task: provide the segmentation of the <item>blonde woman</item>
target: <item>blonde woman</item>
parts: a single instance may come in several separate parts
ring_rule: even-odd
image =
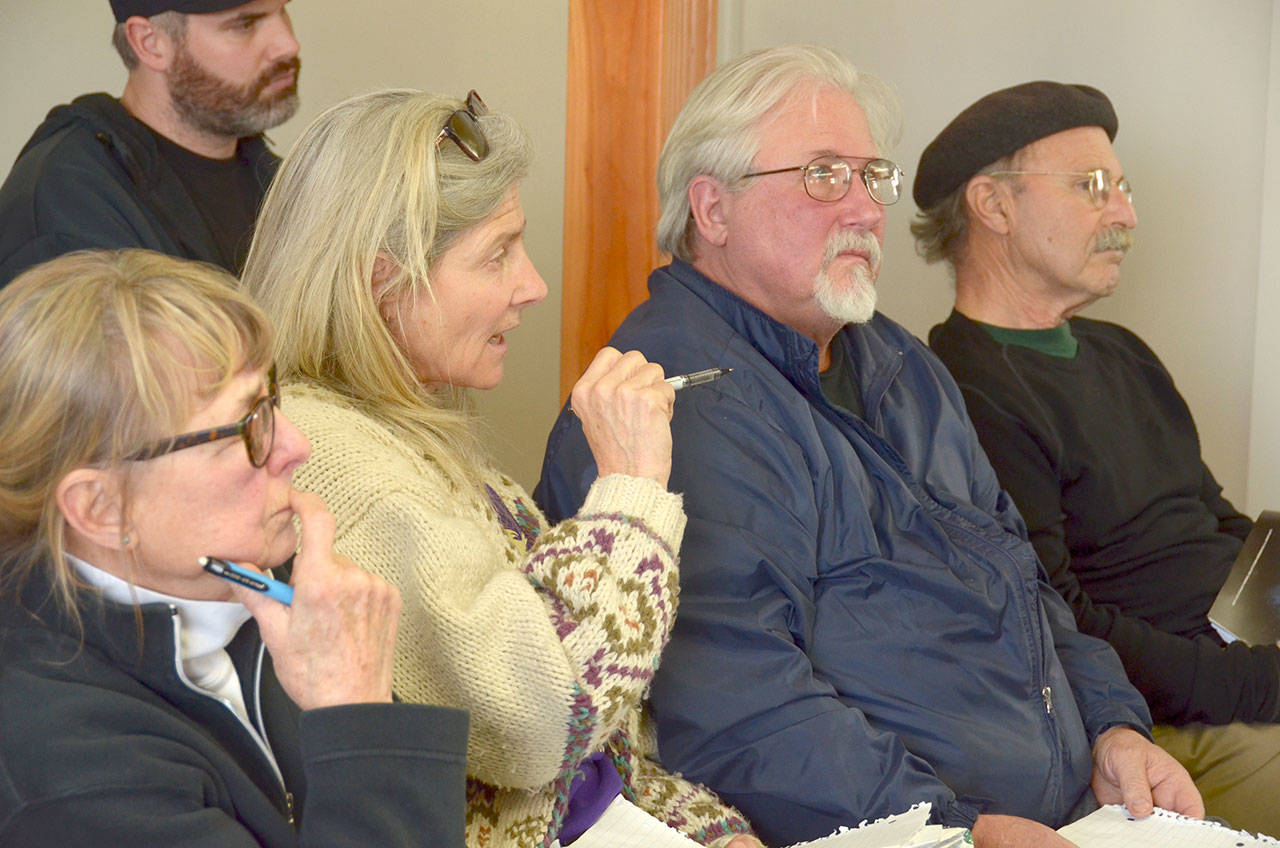
[[[403,699],[462,707],[471,712],[467,839],[470,846],[568,844],[612,816],[645,811],[702,844],[722,846],[749,830],[739,815],[708,792],[660,770],[641,724],[641,704],[676,612],[676,558],[685,522],[679,499],[664,488],[670,471],[672,392],[659,368],[637,354],[603,350],[571,393],[601,471],[578,516],[551,528],[521,487],[490,465],[460,391],[493,388],[502,378],[507,333],[518,327],[524,309],[541,301],[547,289],[525,252],[519,186],[532,157],[526,135],[509,117],[488,113],[474,91],[465,101],[414,91],[383,91],[348,100],[317,118],[292,149],[264,202],[244,279],[279,326],[277,357],[290,413],[314,444],[313,458],[297,477],[301,486],[322,495],[337,517],[336,548],[400,587],[404,600],[394,688]],[[759,845],[746,835],[736,845]]]
[[[307,440],[280,410],[271,368],[271,326],[227,273],[212,267],[136,250],[68,255],[30,269],[0,292],[0,766],[0,846],[208,846],[458,845],[462,844],[467,716],[454,709],[389,703],[398,601],[394,588],[332,553],[332,519],[316,496],[293,491],[290,478],[309,452]],[[292,565],[293,600],[289,607],[202,570],[200,559],[211,555],[262,570],[285,563],[298,545],[294,519],[301,525],[301,547]]]

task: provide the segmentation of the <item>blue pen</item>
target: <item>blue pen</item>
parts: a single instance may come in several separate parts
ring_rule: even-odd
[[[212,556],[201,556],[198,561],[205,570],[214,575],[262,593],[284,605],[291,605],[293,596],[293,588],[287,584],[260,573],[242,567],[232,562]]]

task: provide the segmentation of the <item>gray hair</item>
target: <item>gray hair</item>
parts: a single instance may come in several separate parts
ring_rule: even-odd
[[[828,48],[812,45],[786,45],[746,53],[712,71],[692,92],[670,130],[658,162],[658,189],[661,213],[657,228],[658,248],[687,261],[693,260],[693,227],[687,189],[698,175],[708,175],[729,185],[737,185],[757,153],[759,124],[795,87],[808,83],[837,87],[851,94],[865,113],[877,151],[882,155],[897,142],[902,122],[899,101],[887,84],[872,75],[858,72],[846,59]]]
[[[186,14],[174,11],[166,11],[155,15],[147,19],[157,28],[163,31],[176,41],[180,42],[185,38],[186,26]],[[111,41],[127,70],[132,71],[138,67],[139,60],[127,38],[124,21],[116,24],[112,32]]]
[[[439,130],[462,103],[455,98],[412,90],[385,90],[354,97],[325,111],[307,127],[283,162],[263,202],[242,279],[277,324],[276,362],[282,380],[304,380],[335,391],[398,428],[426,454],[436,459],[455,483],[467,482],[478,461],[472,421],[462,413],[460,399],[443,397],[418,383],[414,370],[390,333],[371,292],[375,262],[381,254],[398,269],[382,290],[383,299],[396,299],[401,292],[430,297],[433,264],[464,233],[490,216],[529,170],[533,151],[526,133],[508,115],[490,114],[479,120],[490,150],[480,162],[471,161],[449,138],[437,145]]]
[[[968,223],[968,209],[966,199],[966,188],[973,177],[1018,167],[1021,149],[983,167],[943,199],[927,209],[921,210],[910,224],[910,230],[915,239],[916,252],[929,264],[946,260],[953,268],[960,261],[967,245]]]

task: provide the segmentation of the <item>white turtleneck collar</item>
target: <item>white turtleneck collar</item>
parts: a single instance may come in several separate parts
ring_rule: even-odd
[[[99,590],[106,599],[127,605],[161,603],[175,607],[178,611],[180,641],[178,658],[184,673],[191,683],[228,704],[245,723],[251,726],[245,705],[238,675],[225,649],[244,623],[252,617],[248,609],[238,602],[195,600],[176,597],[134,585],[68,553],[67,558],[81,579]]]

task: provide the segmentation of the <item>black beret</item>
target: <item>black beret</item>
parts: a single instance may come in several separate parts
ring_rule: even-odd
[[[201,14],[217,12],[243,5],[250,0],[109,0],[117,23],[123,22],[130,17],[136,15],[148,18],[167,11],[174,11],[182,13]]]
[[[984,96],[962,112],[944,128],[922,153],[913,186],[913,198],[922,210],[930,208],[965,183],[983,167],[1037,140],[1062,131],[1083,126],[1100,126],[1113,141],[1118,130],[1118,119],[1108,98],[1098,89],[1085,85],[1064,84],[1050,81],[1035,81],[1000,90]]]

